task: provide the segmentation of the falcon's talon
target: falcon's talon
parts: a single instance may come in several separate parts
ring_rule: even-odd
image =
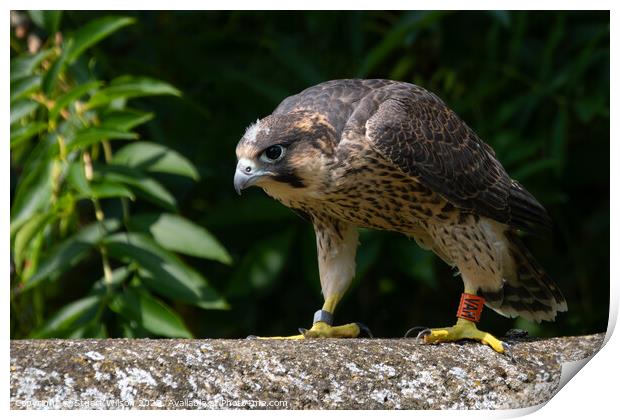
[[[503,349],[504,349],[504,353],[512,362],[516,362],[516,359],[512,351],[512,345],[507,344],[507,343],[502,341]]]
[[[425,337],[432,333],[432,331],[430,328],[426,328],[418,333],[415,339],[417,344],[420,344],[425,342]]]
[[[404,338],[408,338],[410,334],[411,334],[419,330],[420,331],[429,330],[429,328],[424,326],[415,326],[406,331],[405,335],[404,333]]]
[[[464,319],[458,319],[456,325],[445,328],[431,329],[429,334],[423,337],[423,341],[426,343],[435,343],[459,341],[459,340],[468,339],[475,340],[488,345],[497,352],[503,354],[505,351],[504,343],[496,338],[492,335],[484,331],[478,330],[475,323]]]
[[[261,337],[255,337],[261,339],[302,339],[325,338],[353,338],[358,337],[362,328],[356,323],[352,323],[339,326],[331,326],[323,322],[316,322],[310,329],[300,328],[297,330],[301,333],[299,335],[287,336]]]
[[[303,337],[308,338],[354,338],[359,336],[361,329],[357,323],[352,323],[339,326],[332,326],[320,321],[314,323],[310,330],[307,330]]]
[[[368,336],[368,338],[374,338],[374,337],[371,331],[365,324],[358,322],[354,323],[358,326],[359,330],[365,332]]]

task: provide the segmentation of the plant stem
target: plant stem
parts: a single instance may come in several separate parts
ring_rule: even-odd
[[[112,161],[113,157],[111,146],[109,140],[103,140],[101,144],[103,148],[105,161],[109,164]],[[129,220],[129,205],[128,201],[124,196],[119,199],[121,200],[123,216],[123,223],[126,228]]]
[[[99,246],[99,250],[102,258],[103,269],[104,273],[104,280],[107,286],[109,287],[112,281],[112,272],[108,257],[106,248],[102,246]],[[92,159],[88,151],[84,151],[83,153],[84,171],[86,179],[90,182],[93,178],[93,174]],[[95,197],[91,197],[95,210],[95,215],[97,220],[102,226],[105,219],[105,215],[101,207],[99,200]]]
[[[104,152],[104,156],[105,162],[109,164],[112,160],[113,157],[110,142],[107,140],[103,140],[102,143],[103,148]]]

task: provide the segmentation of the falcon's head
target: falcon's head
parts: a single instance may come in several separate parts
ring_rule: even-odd
[[[335,143],[335,131],[325,117],[317,113],[306,111],[298,111],[285,114],[271,115],[259,120],[248,128],[236,148],[238,162],[234,178],[235,190],[240,194],[243,189],[253,185],[261,187],[274,196],[287,195],[295,190],[307,189],[319,182],[322,170],[332,157]]]

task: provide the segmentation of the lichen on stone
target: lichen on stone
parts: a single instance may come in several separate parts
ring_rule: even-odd
[[[603,334],[536,340],[511,338],[513,359],[496,353],[489,348],[474,342],[425,345],[406,339],[338,339],[293,341],[281,340],[35,340],[11,341],[11,408],[170,408],[217,409],[256,408],[279,409],[484,409],[521,408],[546,402],[557,391],[563,362],[583,359],[595,353],[602,346]]]

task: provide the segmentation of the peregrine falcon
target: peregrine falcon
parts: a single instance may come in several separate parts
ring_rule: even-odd
[[[489,345],[502,354],[506,345],[490,334],[476,328],[484,304],[507,318],[519,316],[535,321],[554,320],[558,311],[567,311],[567,304],[558,287],[544,271],[520,240],[517,231],[537,231],[550,228],[551,222],[546,210],[521,184],[511,178],[488,146],[436,95],[414,84],[381,79],[367,80],[352,79],[324,82],[283,100],[271,115],[259,120],[248,128],[236,148],[238,162],[233,182],[237,192],[254,185],[312,222],[316,235],[319,271],[324,304],[315,314],[313,326],[299,335],[278,338],[355,337],[360,334],[360,323],[332,326],[334,309],[350,284],[355,272],[355,260],[359,227],[399,232],[415,239],[418,245],[433,252],[460,273],[464,287],[454,327],[425,329],[419,337],[429,343],[473,339]]]

